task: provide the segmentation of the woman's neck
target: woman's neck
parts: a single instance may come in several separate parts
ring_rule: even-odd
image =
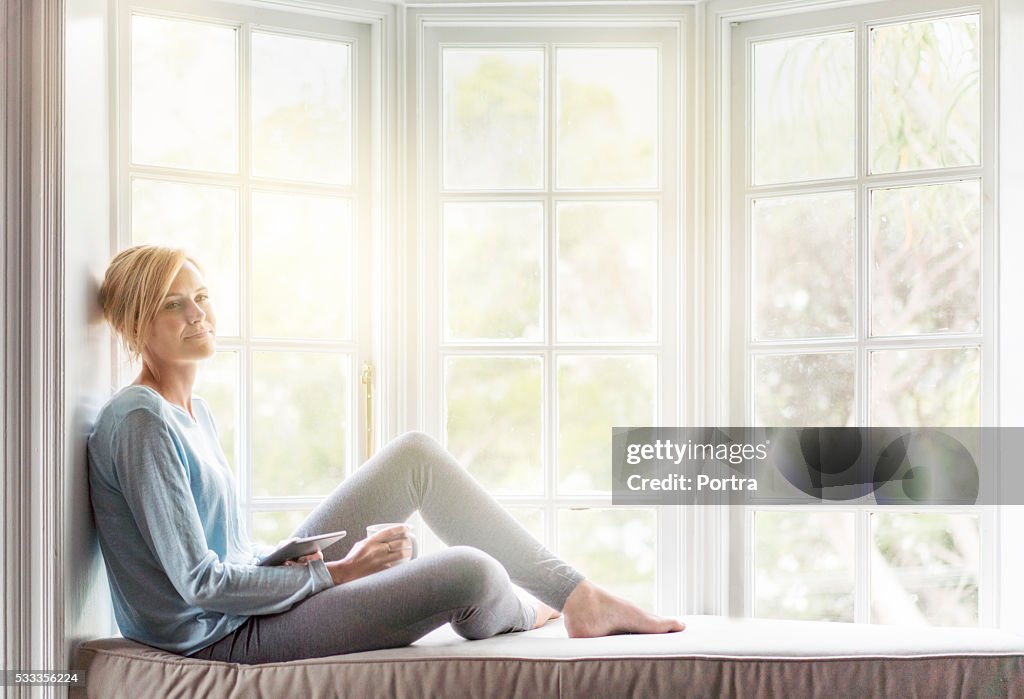
[[[192,392],[196,376],[196,363],[188,363],[178,367],[162,367],[156,370],[144,359],[142,369],[138,377],[133,381],[133,385],[143,385],[155,390],[169,402],[182,408],[195,420],[192,410]]]

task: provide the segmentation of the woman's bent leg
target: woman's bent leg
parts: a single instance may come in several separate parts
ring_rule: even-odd
[[[318,593],[280,614],[252,617],[235,632],[191,656],[202,659],[246,663],[280,662],[408,645],[437,627],[450,622],[457,633],[468,639],[486,638],[505,632],[531,629],[535,613],[515,596],[506,570],[490,556],[471,547],[455,546],[445,550]]]
[[[344,558],[355,542],[365,537],[366,526],[375,523],[404,521],[418,509],[429,526],[446,544],[471,546],[489,554],[506,568],[513,581],[556,610],[561,610],[567,597],[585,576],[537,542],[434,438],[422,432],[408,432],[391,441],[332,492],[294,532],[294,536],[305,536],[339,530],[348,530],[348,537],[323,551],[326,561]]]

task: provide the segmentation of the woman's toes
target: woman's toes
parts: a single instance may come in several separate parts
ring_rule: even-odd
[[[685,623],[673,618],[669,618],[665,620],[666,624],[665,632],[677,632],[685,630],[686,626]]]
[[[533,629],[540,628],[550,620],[559,616],[561,616],[559,612],[544,604],[538,602],[536,606],[536,620]]]

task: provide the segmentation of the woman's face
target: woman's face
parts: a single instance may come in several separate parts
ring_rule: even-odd
[[[153,359],[163,363],[195,361],[207,358],[214,354],[216,322],[207,287],[199,270],[191,262],[186,261],[174,279],[160,309],[154,319],[146,345],[147,354]]]

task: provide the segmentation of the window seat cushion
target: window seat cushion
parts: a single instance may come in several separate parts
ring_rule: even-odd
[[[683,633],[657,635],[623,635],[591,639],[568,639],[561,618],[540,629],[475,641],[464,641],[447,624],[408,647],[265,665],[247,665],[190,659],[121,638],[88,641],[79,647],[76,668],[86,671],[86,687],[72,690],[71,697],[360,697],[565,697],[687,696],[858,697],[1024,697],[1024,637],[992,629],[906,628],[875,625],[691,616]]]

